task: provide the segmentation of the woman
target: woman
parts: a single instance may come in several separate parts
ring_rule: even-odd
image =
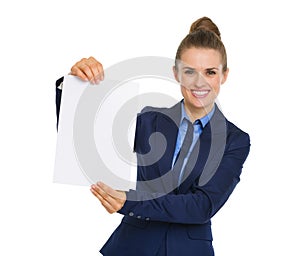
[[[137,117],[136,131],[134,148],[138,156],[138,180],[144,182],[134,191],[124,192],[114,190],[101,182],[91,185],[91,191],[109,213],[117,212],[125,215],[121,223],[100,251],[104,255],[121,255],[125,256],[141,255],[145,256],[166,255],[198,255],[207,256],[214,255],[212,243],[211,218],[226,202],[239,180],[243,164],[248,155],[250,147],[250,140],[248,135],[226,119],[218,108],[215,102],[220,90],[220,86],[226,81],[228,74],[226,50],[221,40],[218,28],[209,18],[203,17],[194,22],[191,27],[190,32],[182,41],[177,50],[175,64],[173,68],[175,79],[181,84],[181,91],[184,99],[171,108],[162,109],[147,107]],[[97,83],[104,79],[104,73],[101,63],[91,57],[77,62],[71,69],[71,74],[92,82]],[[167,143],[165,152],[159,160],[150,165],[143,164],[143,157],[149,150],[149,138],[155,131],[164,134]],[[153,151],[162,146],[157,142],[150,146]],[[165,177],[154,184],[150,182],[161,177]]]

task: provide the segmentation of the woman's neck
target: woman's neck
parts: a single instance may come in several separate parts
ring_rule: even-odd
[[[184,106],[186,113],[190,119],[190,120],[193,124],[195,120],[200,119],[205,116],[211,111],[212,111],[214,104],[204,107],[200,108],[197,108],[187,105],[188,104],[184,104]]]

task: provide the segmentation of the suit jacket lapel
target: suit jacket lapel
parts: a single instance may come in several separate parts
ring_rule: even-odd
[[[215,112],[211,120],[204,128],[192,152],[189,160],[187,164],[183,178],[183,182],[180,187],[181,192],[187,191],[194,182],[197,182],[202,172],[211,153],[212,137],[223,132],[224,122],[225,118],[216,105]],[[173,157],[177,139],[178,129],[181,118],[181,102],[180,102],[170,108],[166,109],[156,109],[157,112],[161,112],[157,116],[155,131],[162,133],[165,138],[167,143],[165,152],[157,163],[157,169],[158,173],[154,176],[162,176],[171,170]],[[163,144],[157,137],[156,146],[159,147]],[[171,185],[166,184],[166,188]],[[223,138],[224,134],[222,134]]]
[[[177,139],[178,129],[181,117],[181,102],[168,109],[163,109],[157,119],[156,128],[156,132],[162,133],[165,137],[167,143],[167,147],[165,152],[161,159],[158,162],[158,168],[161,176],[167,172],[170,171],[172,163],[175,148]],[[161,142],[157,142],[157,145],[160,145]]]
[[[206,170],[208,166],[211,167],[206,163],[210,162],[213,157],[220,152],[222,154],[225,148],[227,131],[226,126],[226,119],[222,113],[216,105],[215,112],[210,121],[204,128],[191,154],[185,170],[183,178],[183,182],[180,187],[180,191],[183,192],[187,191],[193,182],[198,182],[199,177],[203,177],[203,174],[205,180],[209,179],[214,173],[215,169],[208,172],[203,173],[203,170]],[[203,182],[208,182],[202,180],[200,186]],[[217,144],[215,143],[217,140]],[[218,150],[218,152],[215,151]]]

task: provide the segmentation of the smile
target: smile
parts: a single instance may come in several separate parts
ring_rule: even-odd
[[[209,93],[211,91],[207,90],[191,90],[191,92],[193,95],[194,96],[200,98],[206,97]]]

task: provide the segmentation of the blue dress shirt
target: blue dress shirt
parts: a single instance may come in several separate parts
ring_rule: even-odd
[[[193,136],[193,140],[190,148],[184,160],[182,168],[180,174],[178,182],[178,187],[181,183],[181,181],[184,171],[183,173],[186,164],[191,153],[198,139],[201,134],[203,129],[207,124],[210,120],[213,115],[215,110],[215,105],[212,110],[205,116],[201,118],[194,121],[193,125],[194,131]],[[184,101],[182,101],[181,104],[181,119],[179,127],[177,139],[174,153],[173,157],[172,166],[173,167],[175,163],[175,161],[179,153],[181,147],[183,143],[185,135],[186,135],[188,124],[187,122],[191,122],[185,110],[184,105]]]

